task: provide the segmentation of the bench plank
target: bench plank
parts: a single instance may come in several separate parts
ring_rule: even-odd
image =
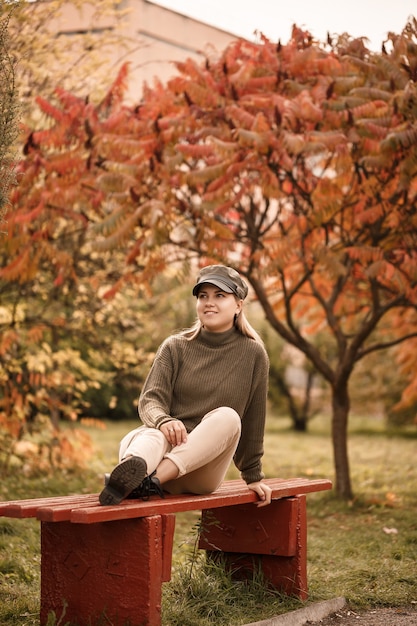
[[[97,495],[95,501],[89,499],[84,502],[71,502],[67,504],[44,503],[37,509],[36,516],[40,521],[70,521],[74,523],[93,523],[136,518],[195,510],[200,510],[249,503],[258,501],[257,495],[249,489],[243,481],[239,480],[225,481],[221,487],[213,493],[202,495],[185,494],[181,495],[166,495],[165,500],[153,496],[149,501],[135,500],[126,500],[116,506],[101,506],[98,502]],[[326,479],[316,479],[312,480],[299,478],[292,479],[266,479],[265,482],[271,487],[273,500],[285,497],[332,489],[332,482]]]
[[[37,517],[38,512],[45,506],[58,510],[62,507],[67,510],[72,507],[93,505],[97,502],[98,494],[84,495],[62,496],[35,499],[19,500],[0,503],[0,516],[15,518],[24,518]]]

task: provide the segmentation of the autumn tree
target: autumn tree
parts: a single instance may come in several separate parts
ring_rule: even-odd
[[[270,326],[284,340],[305,355],[330,388],[332,399],[332,431],[337,493],[346,499],[352,496],[347,440],[350,403],[349,383],[356,365],[368,355],[416,338],[417,142],[417,63],[416,22],[412,18],[400,35],[390,34],[380,54],[371,53],[362,42],[345,36],[323,45],[313,41],[310,34],[295,28],[288,44],[234,42],[217,58],[208,58],[204,66],[191,61],[177,64],[181,76],[145,89],[142,100],[136,107],[116,106],[111,98],[95,109],[83,100],[58,91],[59,107],[40,102],[53,127],[27,135],[24,184],[15,199],[19,209],[9,243],[10,260],[1,271],[3,281],[21,282],[27,268],[49,263],[49,251],[53,245],[55,263],[48,270],[58,289],[76,281],[73,256],[56,254],[62,214],[72,219],[83,232],[73,251],[94,250],[98,259],[113,258],[124,252],[128,263],[112,274],[112,263],[102,265],[103,276],[113,284],[107,295],[115,294],[128,284],[147,286],[166,269],[196,260],[202,263],[220,261],[233,265],[246,276]],[[316,341],[317,334],[326,332],[326,342]]]
[[[174,309],[163,296],[169,290],[162,277],[153,282],[153,289],[139,287],[133,279],[125,284],[123,290],[114,289],[126,272],[125,251],[97,251],[94,236],[89,230],[111,213],[117,201],[117,177],[98,161],[92,131],[104,137],[118,127],[121,138],[124,130],[123,117],[131,118],[131,113],[123,109],[122,98],[126,85],[127,69],[124,65],[102,101],[95,104],[90,100],[57,89],[54,98],[59,106],[39,97],[37,107],[49,118],[46,129],[37,131],[27,128],[23,156],[16,168],[18,185],[11,190],[6,232],[0,240],[0,472],[19,459],[20,450],[24,449],[23,462],[29,464],[25,442],[41,447],[33,458],[37,470],[81,462],[91,452],[80,429],[71,429],[74,440],[68,440],[68,431],[59,427],[64,421],[95,423],[98,417],[133,418],[137,415],[136,403],[141,382],[146,375],[154,352],[169,330],[184,323],[191,313],[179,306]],[[184,275],[179,272],[168,277],[170,294],[183,289]]]
[[[113,255],[110,274],[105,255],[96,254],[86,242],[87,225],[100,215],[100,189],[93,190],[96,183],[85,179],[82,188],[78,187],[78,172],[88,170],[88,151],[85,146],[84,120],[76,121],[85,100],[62,95],[69,110],[66,116],[60,116],[60,121],[70,125],[69,133],[54,136],[47,142],[48,131],[35,139],[29,131],[23,157],[16,167],[18,185],[12,189],[6,231],[0,240],[0,468],[6,468],[12,455],[16,456],[21,440],[41,442],[46,456],[43,462],[55,461],[62,444],[66,446],[66,463],[72,460],[66,435],[59,430],[60,420],[74,421],[80,416],[97,417],[96,406],[90,406],[100,388],[102,417],[107,400],[107,410],[120,408],[120,401],[130,405],[124,407],[125,415],[135,416],[134,399],[137,395],[142,370],[148,363],[148,352],[153,346],[151,338],[155,331],[148,327],[143,333],[147,339],[140,344],[136,338],[143,328],[143,313],[148,303],[138,299],[133,286],[109,301],[103,295],[117,278],[118,266],[124,266],[124,256]],[[104,125],[113,110],[110,99],[118,109],[120,101],[117,96],[125,74],[123,72],[100,105],[90,107]],[[82,129],[83,139],[77,150],[73,148],[77,124]],[[61,155],[61,146],[67,140],[71,146],[71,155]],[[119,378],[123,378],[123,390],[118,397],[113,397]],[[40,99],[40,104],[50,116],[53,109]],[[43,153],[35,143],[42,140]]]
[[[362,41],[344,37],[320,46],[308,34],[295,28],[290,42],[285,46],[265,40],[258,45],[240,41],[228,47],[219,60],[208,59],[204,67],[190,61],[177,66],[183,75],[147,91],[136,113],[138,128],[131,157],[125,155],[123,167],[135,165],[141,171],[133,186],[126,183],[126,196],[101,226],[103,235],[118,215],[120,222],[107,240],[110,247],[133,236],[129,259],[131,268],[158,254],[163,268],[165,259],[188,251],[204,262],[218,260],[233,264],[247,277],[272,329],[304,354],[330,386],[332,397],[332,430],[337,492],[346,499],[352,496],[347,440],[350,403],[349,382],[356,364],[368,355],[415,337],[417,216],[416,211],[417,65],[416,22],[412,18],[400,35],[390,34],[380,55],[368,51]],[[314,341],[314,334],[326,328],[333,345],[324,353]],[[104,160],[110,158],[109,138],[104,153],[100,137],[96,145]],[[398,315],[409,322],[397,325]],[[153,190],[149,188],[148,179],[155,181]]]
[[[139,347],[132,337],[132,330],[141,331],[146,303],[140,302],[128,291],[111,302],[102,299],[101,293],[107,289],[100,275],[102,260],[78,252],[83,240],[82,216],[58,206],[48,228],[44,224],[37,230],[36,213],[26,212],[29,223],[33,220],[35,229],[28,234],[29,247],[25,249],[26,216],[16,216],[21,230],[17,232],[13,214],[14,207],[18,213],[25,196],[28,183],[22,168],[17,170],[20,187],[12,192],[0,243],[0,268],[6,267],[22,243],[25,250],[24,263],[16,263],[9,278],[0,278],[0,469],[7,466],[21,440],[28,437],[42,443],[47,458],[53,446],[55,459],[60,447],[65,446],[69,463],[68,443],[57,428],[61,419],[76,419],[79,415],[116,414],[125,416],[134,414],[133,399],[136,395],[141,369],[147,361],[147,345]],[[45,2],[17,2],[0,4],[2,45],[8,34],[8,48],[2,46],[2,79],[0,88],[7,99],[3,98],[2,138],[16,139],[14,157],[30,157],[31,141],[24,137],[25,149],[13,132],[18,129],[11,122],[12,104],[12,80],[18,94],[22,128],[43,126],[48,116],[34,103],[37,96],[53,99],[56,85],[70,89],[80,96],[98,104],[113,92],[108,92],[108,72],[115,62],[115,48],[122,54],[138,44],[121,37],[118,26],[127,15],[118,2],[105,0],[98,5],[77,0],[49,0]],[[69,258],[76,268],[71,275],[82,284],[64,284],[58,289],[53,270],[66,263]],[[80,16],[81,29],[68,35],[60,32],[59,25],[68,11]],[[27,204],[39,193],[45,173],[40,162],[32,164],[32,174],[40,173]],[[62,177],[62,163],[52,175],[65,185],[77,175],[76,171]],[[2,153],[2,181],[9,183],[9,169]],[[117,259],[113,257],[113,275],[117,274]],[[156,334],[149,328],[145,334],[150,338]],[[135,301],[127,315],[129,299]],[[118,389],[122,378],[124,391]],[[59,152],[59,139],[54,145]],[[95,282],[89,279],[95,272]]]

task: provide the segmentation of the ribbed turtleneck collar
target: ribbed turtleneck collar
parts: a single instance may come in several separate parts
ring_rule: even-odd
[[[211,346],[214,347],[227,344],[235,341],[239,334],[241,334],[233,327],[225,332],[217,333],[211,332],[203,328],[202,328],[198,337],[202,342]]]

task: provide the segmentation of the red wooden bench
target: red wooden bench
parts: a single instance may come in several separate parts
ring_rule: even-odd
[[[324,479],[266,479],[273,491],[273,502],[262,509],[253,504],[258,498],[241,480],[226,481],[216,492],[204,496],[193,495],[171,496],[161,499],[153,497],[148,501],[128,500],[116,506],[104,507],[99,505],[97,494],[0,502],[0,516],[19,518],[36,517],[41,523],[41,597],[40,624],[45,625],[52,610],[59,619],[66,605],[64,622],[84,626],[97,623],[103,614],[113,626],[159,626],[161,622],[161,605],[162,583],[170,578],[176,512],[202,510],[202,531],[198,545],[213,555],[220,553],[237,574],[241,575],[260,567],[267,582],[283,592],[307,599],[307,542],[306,493],[332,489],[331,481]]]

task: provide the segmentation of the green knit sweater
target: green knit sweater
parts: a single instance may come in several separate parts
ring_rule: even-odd
[[[269,361],[264,346],[233,329],[222,333],[212,333],[203,329],[195,339],[189,340],[181,334],[171,336],[163,342],[158,351],[141,393],[138,408],[141,420],[147,426],[157,428],[174,418],[182,421],[189,432],[198,424],[206,413],[221,406],[227,406],[236,410],[242,421],[242,430],[234,461],[244,480],[248,483],[259,481],[264,477],[261,462],[263,451]]]

